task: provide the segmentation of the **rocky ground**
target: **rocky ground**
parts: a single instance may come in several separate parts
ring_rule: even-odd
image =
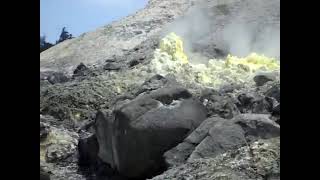
[[[239,16],[262,27],[269,23],[273,29],[280,25],[279,0],[267,1],[260,0],[250,1],[193,1],[189,0],[179,1],[168,1],[150,0],[146,8],[124,19],[60,44],[40,54],[40,179],[63,180],[90,179],[94,180],[121,179],[274,179],[280,179],[280,87],[279,60],[256,55],[249,56],[245,59],[226,56],[230,51],[218,38],[221,33],[219,29],[234,17],[239,15],[237,9],[248,8],[250,13]],[[184,25],[188,16],[196,15],[192,7],[206,7],[205,13],[194,19],[211,17],[212,21],[206,31],[193,30],[186,32],[176,25],[191,29]],[[169,31],[174,31],[180,36],[161,39]],[[181,43],[185,43],[185,50],[179,48]]]

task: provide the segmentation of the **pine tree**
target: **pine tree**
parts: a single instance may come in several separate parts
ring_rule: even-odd
[[[72,34],[70,34],[67,30],[66,32],[66,27],[63,27],[63,28],[58,41],[56,41],[56,45],[57,44],[64,41],[68,39],[72,39],[72,37],[73,39]]]
[[[40,34],[40,53],[48,49],[54,45],[48,42],[46,42],[46,36],[45,35],[41,36]]]

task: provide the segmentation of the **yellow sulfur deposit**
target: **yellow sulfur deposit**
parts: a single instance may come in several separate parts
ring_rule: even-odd
[[[263,55],[259,55],[255,53],[251,53],[251,54],[244,58],[239,58],[235,56],[228,55],[226,59],[226,66],[229,67],[232,65],[236,65],[240,68],[244,68],[246,70],[251,72],[255,72],[258,70],[275,70],[279,69],[279,64],[276,59],[270,58],[267,57]]]
[[[189,63],[188,58],[183,51],[183,40],[174,33],[171,33],[161,40],[160,44],[160,48],[155,50],[153,59],[148,67],[148,72],[156,73],[164,76],[168,74],[174,74],[178,80],[187,83],[195,83],[201,86],[206,86],[216,88],[218,88],[226,84],[234,83],[237,84],[248,84],[253,83],[253,78],[256,73],[262,71],[266,72],[269,71],[280,71],[280,66],[278,60],[254,53],[249,54],[247,57],[240,58],[232,55],[228,55],[225,60],[217,59],[212,59],[208,60],[207,64],[195,64]],[[197,62],[197,59],[192,59],[192,61]]]
[[[171,33],[161,40],[160,45],[160,49],[161,51],[166,53],[172,57],[172,60],[177,61],[181,61],[184,63],[188,63],[188,59],[186,55],[183,50],[183,42],[181,38],[174,33],[173,32]]]

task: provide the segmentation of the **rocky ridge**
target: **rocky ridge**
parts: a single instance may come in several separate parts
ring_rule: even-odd
[[[40,54],[40,71],[62,71],[71,74],[72,70],[80,63],[91,64],[99,64],[106,60],[114,57],[115,55],[120,56],[125,55],[127,51],[132,50],[137,46],[158,33],[163,25],[174,20],[176,18],[184,13],[191,5],[189,0],[173,1],[166,0],[162,1],[156,0],[151,0],[143,10],[141,10],[134,14],[100,28],[94,31],[83,34],[79,37],[66,41]]]

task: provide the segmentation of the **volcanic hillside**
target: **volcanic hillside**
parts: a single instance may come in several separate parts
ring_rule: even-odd
[[[45,51],[40,54],[40,179],[76,180],[81,179],[199,179],[280,179],[280,33],[280,0],[149,0],[147,6],[134,14],[93,31],[63,42]]]

